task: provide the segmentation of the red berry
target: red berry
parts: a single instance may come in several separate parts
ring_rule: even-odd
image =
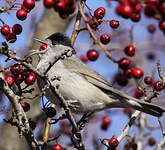
[[[157,143],[156,142],[155,138],[152,138],[152,137],[148,139],[148,144],[149,146],[153,146]]]
[[[132,13],[130,17],[132,21],[136,22],[140,21],[141,17],[142,16],[138,13]]]
[[[118,63],[119,67],[124,70],[128,69],[129,68],[131,64],[131,60],[127,58],[123,58],[119,60]]]
[[[144,71],[140,68],[132,68],[132,75],[133,77],[138,79],[142,77],[144,73]]]
[[[72,14],[76,9],[76,4],[73,3],[71,6],[71,7],[68,8],[69,15],[70,14]]]
[[[144,93],[141,89],[137,88],[135,91],[133,96],[136,98],[141,98],[144,94]]]
[[[116,9],[117,13],[123,17],[126,18],[130,18],[131,15],[133,11],[131,6],[127,4],[120,4],[122,5],[118,5],[118,7]]]
[[[37,76],[35,73],[31,72],[29,73],[28,73],[25,79],[25,83],[29,85],[33,84],[36,80]]]
[[[24,0],[23,3],[24,6],[28,9],[33,9],[35,6],[35,0]]]
[[[155,25],[151,24],[150,23],[147,27],[148,32],[153,33],[157,30],[156,29]]]
[[[111,27],[115,29],[119,27],[119,21],[117,20],[111,20],[109,23]]]
[[[16,33],[16,35],[21,34],[22,30],[22,26],[19,24],[15,24],[14,26],[13,24],[12,31],[15,35]]]
[[[134,56],[135,54],[135,46],[133,45],[129,45],[125,47],[124,51],[126,55],[130,56]]]
[[[73,0],[63,0],[66,6],[73,5],[74,4]]]
[[[130,5],[133,7],[137,4],[138,4],[138,0],[128,0]]]
[[[163,90],[165,86],[163,82],[161,81],[157,81],[153,83],[153,87],[155,91],[159,91]]]
[[[124,4],[128,4],[129,2],[129,0],[118,0],[119,3]]]
[[[54,117],[56,115],[56,111],[55,108],[51,107],[46,107],[48,108],[44,108],[43,110],[47,116],[48,117]]]
[[[23,5],[21,5],[21,9],[25,10],[28,14],[31,10],[27,8]]]
[[[119,141],[117,140],[118,139],[113,137],[108,140],[109,145],[111,148],[115,148],[119,145]]]
[[[100,37],[100,39],[101,43],[105,44],[105,45],[109,43],[111,39],[109,35],[105,34],[102,34]]]
[[[107,130],[107,129],[111,122],[111,120],[108,116],[104,116],[102,119],[102,122],[101,127],[103,130]]]
[[[151,60],[149,61],[155,60],[155,54],[151,52],[146,55],[146,56],[148,60]]]
[[[82,62],[86,63],[88,60],[88,59],[87,55],[81,55],[81,57],[80,58]]]
[[[119,73],[119,75],[118,73],[115,77],[115,81],[119,84],[118,85],[122,86],[126,86],[128,83],[128,78],[124,75]]]
[[[10,43],[14,43],[17,39],[16,35],[14,33],[10,33],[5,36],[6,40]]]
[[[17,18],[22,21],[26,19],[27,18],[27,14],[26,10],[22,9],[19,9],[16,13]]]
[[[30,104],[26,102],[20,102],[21,105],[24,111],[26,112],[30,110]]]
[[[90,51],[89,49],[87,53],[87,57],[90,61],[94,61],[98,59],[99,55],[99,54],[96,50],[92,49]]]
[[[14,81],[14,76],[9,72],[5,74],[5,79],[9,86],[13,85],[15,80]]]
[[[161,20],[163,21],[160,21],[159,26],[160,29],[164,31],[165,31],[165,20]]]
[[[44,0],[43,3],[46,8],[52,8],[54,5],[54,0]]]
[[[148,4],[149,3],[155,4],[160,2],[160,0],[146,0]]]
[[[20,74],[24,72],[22,66],[18,64],[14,64],[14,65],[10,67],[10,70],[13,75],[18,76],[16,75]]]
[[[28,120],[30,128],[33,130],[36,128],[36,122],[32,121],[34,120],[29,119],[29,122]]]
[[[56,8],[54,9],[60,12],[63,12],[66,8],[66,6],[64,2],[65,1],[60,1],[56,3],[55,3],[54,7]],[[65,14],[66,14],[66,13],[65,12]]]
[[[102,19],[105,15],[105,13],[106,11],[104,7],[101,7],[97,8],[94,12],[94,16],[98,19]]]
[[[165,16],[165,0],[164,2],[159,4],[158,10],[159,10],[162,16]]]
[[[52,145],[52,150],[63,150],[63,147],[61,145],[57,144],[56,143],[53,147]]]
[[[128,70],[124,70],[124,74],[127,78],[131,78],[132,76],[132,69],[126,69]]]
[[[39,51],[40,50],[41,51],[47,49],[48,47],[48,45],[44,44],[40,45]]]
[[[147,76],[144,78],[144,82],[149,85],[152,84],[153,80],[153,78],[149,76]]]
[[[88,23],[92,29],[96,29],[100,24],[98,20],[94,17],[91,17],[93,18],[89,20]]]
[[[157,10],[155,5],[151,4],[147,4],[144,10],[146,11],[144,11],[146,16],[151,17],[155,15]]]
[[[135,5],[133,11],[136,13],[140,13],[143,7],[141,3],[139,3]]]
[[[19,84],[23,82],[24,80],[24,74],[18,74],[15,78],[16,85],[17,84]]]
[[[10,27],[7,25],[3,25],[1,28],[1,32],[4,36],[10,33]]]

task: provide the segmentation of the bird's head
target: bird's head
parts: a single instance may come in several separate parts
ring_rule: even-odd
[[[67,36],[61,33],[57,32],[58,33],[55,33],[46,38],[46,40],[50,40],[52,45],[57,45],[58,44],[66,46],[72,47],[70,40]]]
[[[55,33],[47,37],[46,40],[43,40],[35,38],[33,39],[43,44],[46,44],[50,46],[51,47],[55,46],[56,45],[61,45],[65,46],[72,47],[70,40],[67,36],[59,32]]]
[[[65,35],[61,33],[57,32],[58,33],[55,33],[49,36],[44,40],[36,39],[35,37],[35,40],[43,44],[49,45],[48,46],[48,48],[44,52],[40,51],[42,52],[36,52],[39,53],[43,53],[47,54],[50,53],[51,55],[55,52],[56,55],[59,54],[63,53],[64,51],[71,50],[69,51],[73,53],[71,54],[76,54],[75,50],[74,49],[71,44],[70,39]],[[48,52],[46,52],[47,51],[48,50]]]

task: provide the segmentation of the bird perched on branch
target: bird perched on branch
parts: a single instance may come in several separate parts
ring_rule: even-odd
[[[38,40],[39,42],[44,43],[48,45],[48,47],[41,56],[40,60],[37,66],[38,71],[47,75],[48,78],[53,86],[59,85],[59,92],[63,97],[66,101],[71,110],[76,113],[83,113],[100,111],[105,109],[112,108],[118,108],[116,107],[123,108],[130,107],[137,110],[141,111],[154,116],[160,117],[165,111],[164,109],[156,105],[141,101],[137,99],[127,95],[118,90],[113,88],[112,85],[96,72],[80,61],[76,55],[75,51],[70,42],[69,38],[61,33],[54,33],[44,40],[46,41]],[[48,98],[52,103],[58,104],[58,99],[51,90],[49,88],[45,89],[47,99]],[[62,54],[66,51],[72,52],[72,56],[64,58]],[[61,55],[63,57],[56,62],[53,61],[57,55]],[[38,83],[40,88],[42,89],[44,85],[41,78]],[[59,80],[54,79],[55,77],[59,77]]]

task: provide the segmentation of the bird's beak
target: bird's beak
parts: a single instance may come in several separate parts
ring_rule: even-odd
[[[36,38],[33,39],[38,42],[43,44],[48,45],[48,43],[46,41]]]

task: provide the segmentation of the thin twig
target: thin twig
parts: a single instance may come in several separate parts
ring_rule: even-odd
[[[79,28],[80,30],[81,16],[80,9],[78,9],[78,14],[77,12],[76,20],[74,25],[74,29],[71,36],[71,44],[74,45],[74,43],[80,31]],[[84,3],[81,1],[79,1],[79,7],[82,6],[80,7],[84,7]]]
[[[83,2],[81,3],[80,4],[80,12],[82,17],[86,24],[87,30],[88,28],[89,33],[94,41],[94,43],[98,45],[103,52],[104,52],[107,57],[115,63],[117,62],[110,54],[108,51],[110,51],[110,48],[107,49],[97,38],[93,32],[93,31],[88,22],[88,18],[86,16],[83,11],[84,5],[82,4],[85,2]]]

